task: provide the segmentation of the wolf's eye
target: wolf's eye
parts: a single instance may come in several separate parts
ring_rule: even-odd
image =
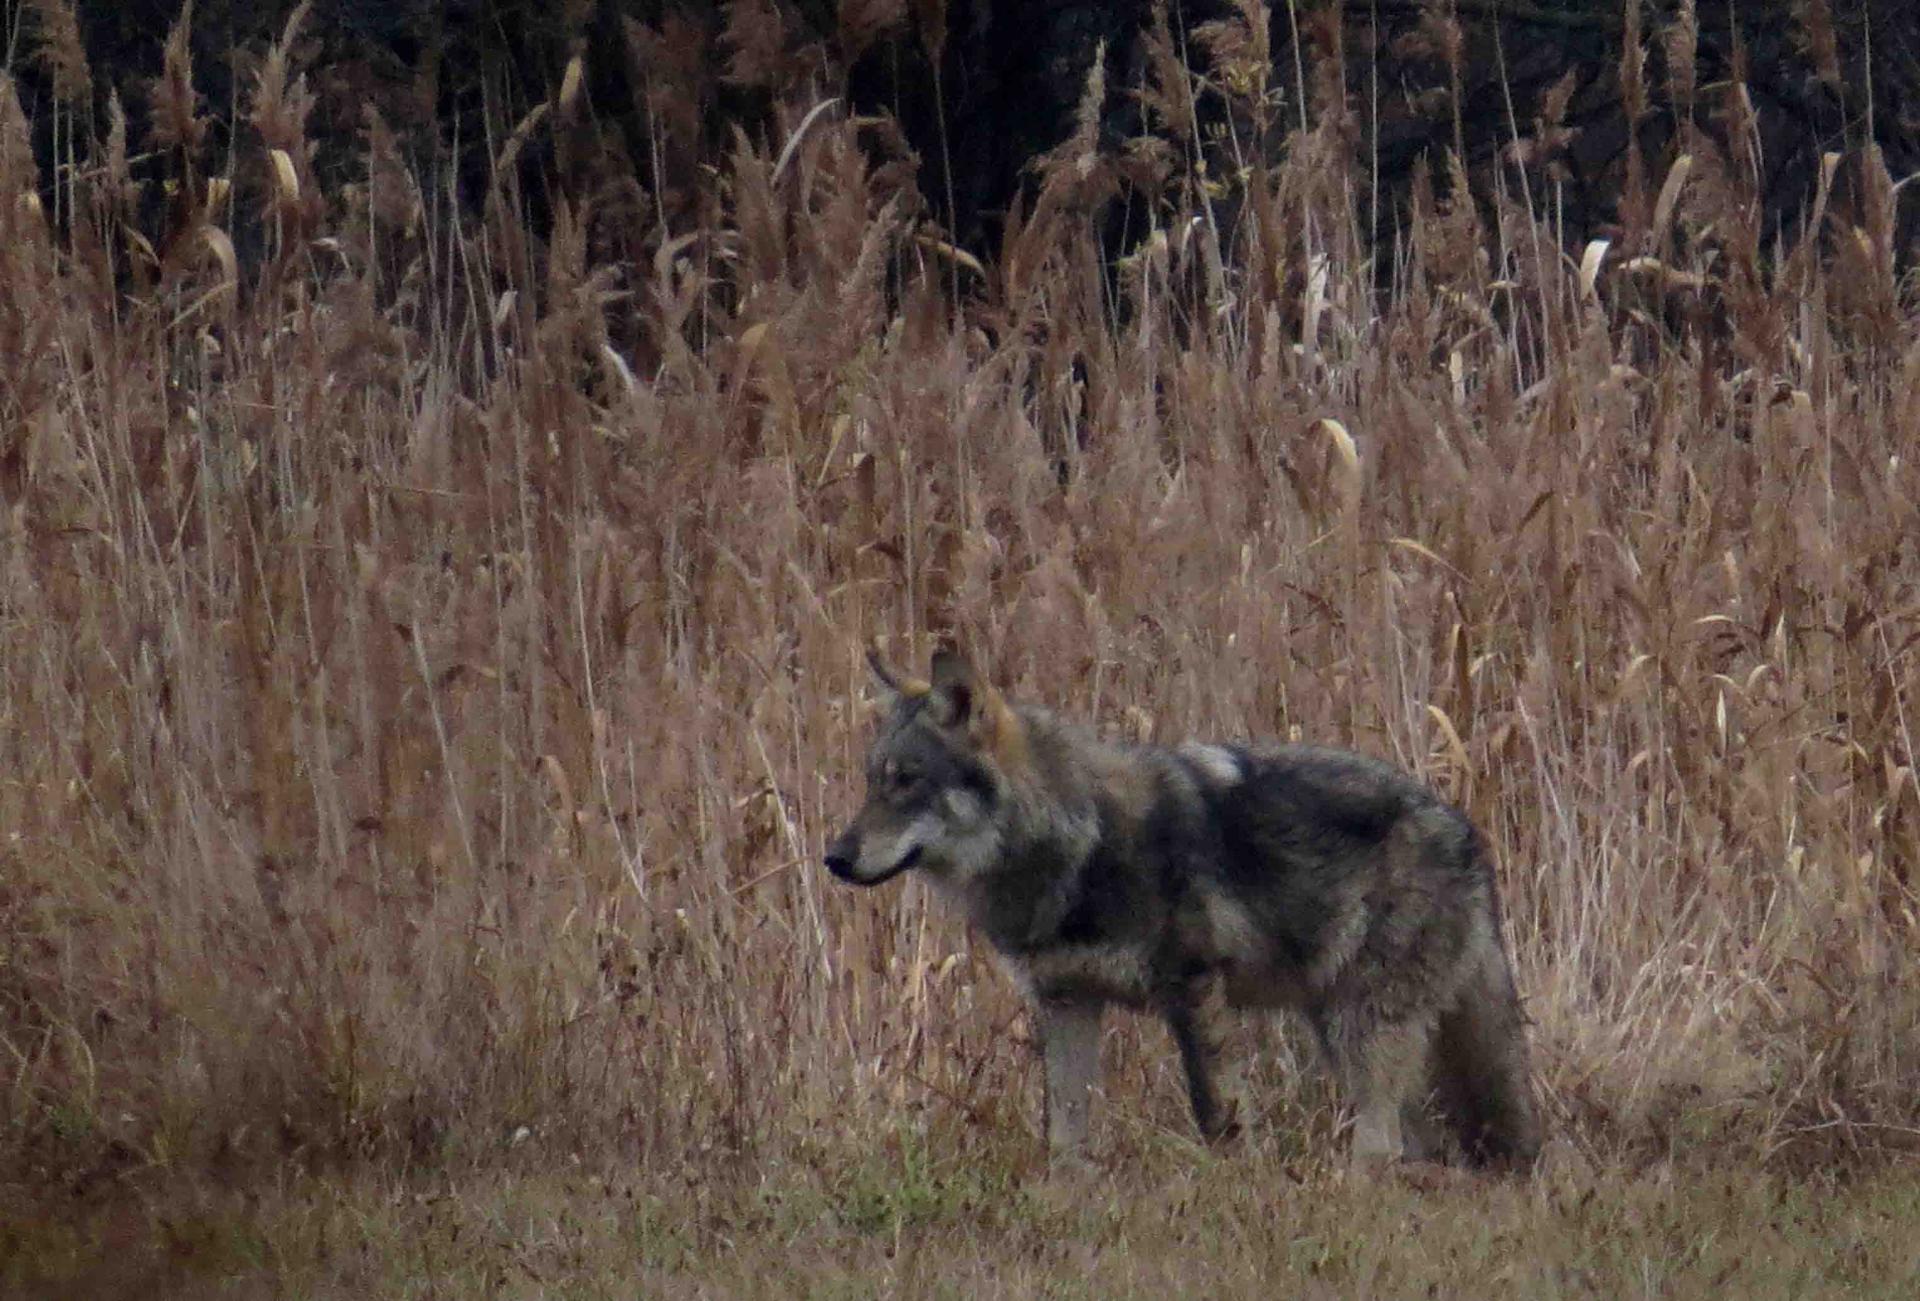
[[[898,768],[892,772],[890,782],[893,789],[897,791],[904,792],[914,788],[921,781],[921,775],[917,770],[906,768]]]

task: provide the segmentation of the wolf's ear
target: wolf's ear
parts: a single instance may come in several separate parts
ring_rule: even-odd
[[[942,648],[933,656],[930,707],[935,717],[947,727],[956,728],[966,727],[973,719],[983,694],[974,670],[961,654],[950,648]]]
[[[881,658],[877,647],[869,647],[866,654],[866,659],[877,683],[885,696],[892,698],[901,694],[901,685],[898,678]]]
[[[978,751],[991,756],[1005,770],[1028,761],[1025,731],[1018,715],[991,684],[981,679],[967,660],[955,650],[948,648],[938,651],[933,658],[927,709],[929,717],[937,724],[963,734]]]
[[[880,693],[882,706],[890,709],[903,698],[912,698],[926,695],[930,689],[927,683],[911,678],[904,678],[895,674],[880,657],[877,647],[869,647],[867,654],[867,660],[876,680]]]

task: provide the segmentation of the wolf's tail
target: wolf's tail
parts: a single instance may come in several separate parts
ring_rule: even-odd
[[[1525,1023],[1499,925],[1499,910],[1490,893],[1487,922],[1469,957],[1469,969],[1453,1005],[1439,1019],[1434,1047],[1435,1077],[1441,1107],[1469,1159],[1478,1165],[1502,1168],[1526,1167],[1536,1159],[1541,1143],[1541,1126],[1531,1082]]]

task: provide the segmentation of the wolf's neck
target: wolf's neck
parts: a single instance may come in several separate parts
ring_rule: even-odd
[[[1052,801],[1014,796],[1015,813],[1007,828],[999,866],[977,883],[968,907],[973,919],[996,947],[1011,954],[1051,942],[1084,890],[1086,868],[1101,838],[1094,810],[1072,811]]]

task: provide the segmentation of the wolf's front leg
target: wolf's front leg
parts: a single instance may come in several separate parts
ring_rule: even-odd
[[[1087,1000],[1042,998],[1036,1002],[1035,1020],[1042,1047],[1045,1073],[1045,1104],[1049,1153],[1055,1157],[1079,1155],[1087,1140],[1090,1094],[1099,1081],[1101,1004]]]
[[[1207,971],[1190,978],[1172,994],[1165,1012],[1181,1053],[1195,1119],[1204,1138],[1211,1142],[1236,1140],[1243,1130],[1243,1084],[1232,1042],[1234,1028],[1226,994],[1224,977],[1218,971]]]

